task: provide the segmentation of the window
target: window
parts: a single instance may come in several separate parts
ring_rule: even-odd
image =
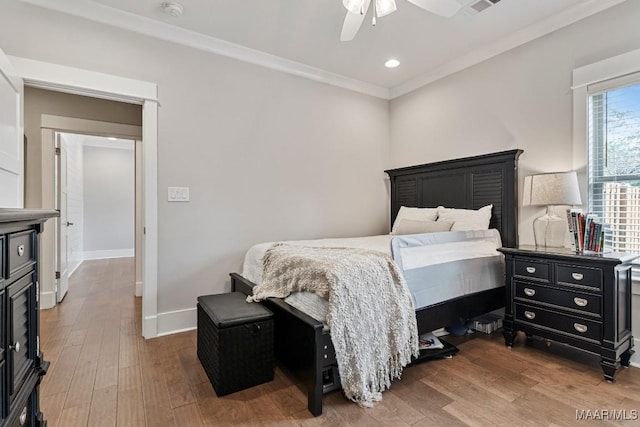
[[[616,251],[640,253],[640,74],[635,74],[588,86],[589,112],[588,134],[589,146],[588,176],[589,192],[589,211],[598,214],[611,228],[609,248]]]

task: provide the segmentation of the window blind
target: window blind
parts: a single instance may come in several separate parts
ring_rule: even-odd
[[[599,215],[610,228],[607,250],[640,253],[640,73],[611,80],[588,87],[589,99],[589,159],[588,164],[589,210]]]

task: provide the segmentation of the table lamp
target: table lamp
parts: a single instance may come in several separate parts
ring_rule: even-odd
[[[547,210],[544,215],[535,219],[533,223],[535,246],[554,247],[564,247],[566,233],[568,229],[566,215],[558,215],[554,210],[554,206],[561,205],[580,205],[581,201],[576,171],[560,172],[537,174],[525,177],[523,206],[547,206]]]

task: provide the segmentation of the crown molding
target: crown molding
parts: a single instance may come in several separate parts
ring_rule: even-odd
[[[344,76],[284,58],[179,27],[93,2],[85,0],[18,0],[22,2],[63,13],[150,36],[155,38],[201,50],[308,79],[383,99],[389,99],[389,89]]]
[[[394,87],[390,88],[390,100],[411,92],[421,87],[496,56],[536,39],[626,1],[628,0],[587,0],[571,8],[563,11],[513,33],[506,37],[444,64],[429,72]]]
[[[382,87],[270,54],[148,18],[86,0],[18,0],[26,3],[128,30],[170,42],[209,52],[304,78],[387,100],[397,98],[428,84],[472,66],[600,12],[628,0],[586,0],[571,8],[556,14],[476,50],[446,63],[426,73],[391,88]]]

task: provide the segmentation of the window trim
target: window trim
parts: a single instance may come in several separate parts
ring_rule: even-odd
[[[573,169],[577,171],[582,200],[585,201],[584,206],[588,206],[588,184],[587,180],[588,158],[588,133],[589,95],[594,93],[594,89],[599,90],[604,89],[606,84],[614,84],[613,80],[623,78],[640,72],[640,48],[629,52],[577,68],[573,70]],[[591,84],[592,88],[591,94],[588,89]],[[592,86],[604,84],[603,86]]]
[[[640,74],[640,49],[632,51],[577,68],[573,70],[573,118],[573,169],[577,172],[581,196],[583,203],[583,209],[587,209],[590,204],[587,175],[588,171],[589,100],[589,96],[599,91],[605,90],[610,85],[616,85],[616,80],[621,81],[622,86],[626,83],[621,79],[637,80]],[[633,294],[640,295],[640,277],[633,277]]]

